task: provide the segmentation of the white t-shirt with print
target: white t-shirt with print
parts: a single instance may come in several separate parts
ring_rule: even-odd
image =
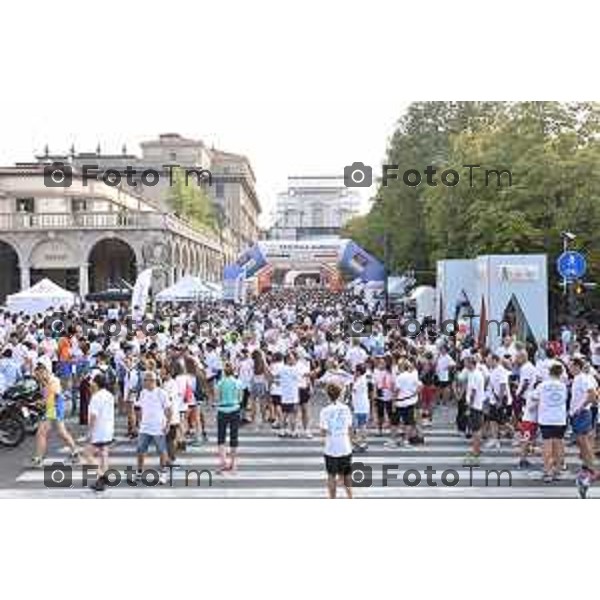
[[[152,390],[144,389],[140,392],[138,403],[142,413],[139,432],[150,435],[163,435],[167,427],[165,411],[169,406],[169,400],[165,391],[159,387]]]
[[[294,404],[299,402],[299,388],[302,376],[296,365],[292,365],[284,364],[279,371],[280,390],[281,400],[282,404]]]
[[[109,442],[113,440],[114,436],[114,427],[115,413],[114,408],[115,404],[114,397],[108,390],[102,389],[91,395],[88,411],[89,415],[94,417],[94,423],[90,430],[90,441],[94,443]]]
[[[482,410],[485,397],[485,380],[483,372],[478,368],[476,368],[471,371],[468,371],[467,388],[467,400],[472,409]],[[472,398],[474,391],[474,397]]]
[[[568,393],[566,385],[558,380],[551,378],[541,383],[536,389],[533,396],[539,400],[537,411],[537,420],[540,425],[557,425],[562,426],[566,425],[567,411],[567,401]]]
[[[368,415],[370,411],[370,406],[368,394],[368,381],[366,375],[362,375],[355,379],[352,385],[352,406],[355,413]]]
[[[337,457],[350,455],[352,451],[352,446],[350,436],[350,429],[352,425],[352,415],[350,409],[344,404],[340,402],[334,402],[322,409],[320,415],[320,428],[326,432],[324,453],[326,456]]]

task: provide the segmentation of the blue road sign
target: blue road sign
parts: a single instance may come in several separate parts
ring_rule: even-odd
[[[560,255],[557,260],[557,269],[560,276],[567,280],[578,279],[584,276],[587,269],[587,265],[585,257],[581,253],[573,251],[567,251]]]

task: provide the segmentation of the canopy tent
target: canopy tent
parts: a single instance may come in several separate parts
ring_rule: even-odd
[[[14,312],[24,312],[28,314],[33,314],[43,312],[52,307],[55,309],[63,308],[68,309],[72,307],[75,302],[75,294],[60,287],[49,279],[43,279],[36,284],[28,289],[8,296],[6,304],[9,311]]]
[[[204,281],[204,285],[212,291],[212,297],[221,299],[223,291],[223,287],[219,284],[214,282],[210,282]]]
[[[192,276],[185,276],[173,285],[161,291],[155,298],[157,302],[186,302],[197,301],[208,297],[214,294],[214,290],[209,287],[199,278]]]

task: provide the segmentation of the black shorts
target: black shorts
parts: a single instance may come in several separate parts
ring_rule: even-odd
[[[391,401],[385,401],[378,398],[376,401],[376,407],[377,417],[379,421],[383,421],[385,414],[391,422],[394,418],[394,413],[393,406]]]
[[[300,404],[305,404],[309,402],[310,398],[310,389],[308,388],[300,388],[299,391],[299,400]]]
[[[503,405],[494,405],[489,405],[489,413],[488,417],[490,421],[495,422],[499,424],[503,424],[508,421],[509,415],[509,407]]]
[[[281,404],[281,396],[279,395],[275,395],[271,394],[271,401],[273,405],[277,406]]]
[[[324,455],[327,474],[335,477],[337,475],[350,476],[352,472],[352,455],[350,454],[345,456],[335,457]]]
[[[107,447],[113,444],[113,440],[109,440],[111,441],[93,442],[91,444],[92,446],[97,449],[101,449],[105,447]]]
[[[450,381],[440,381],[438,380],[436,384],[437,387],[441,389],[449,388],[452,384],[452,382]]]
[[[483,414],[481,410],[471,408],[469,412],[469,421],[470,429],[473,433],[477,432],[481,429],[483,420]]]
[[[416,423],[416,419],[415,412],[416,405],[411,405],[413,406],[395,408],[398,415],[398,425],[401,421],[401,423],[406,426],[414,426]]]
[[[297,405],[297,403],[281,403],[282,412],[287,414],[295,412]]]
[[[558,439],[562,440],[564,437],[566,429],[566,426],[558,425],[540,425],[540,429],[542,437],[545,440]]]

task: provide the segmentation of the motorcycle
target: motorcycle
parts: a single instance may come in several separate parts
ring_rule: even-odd
[[[16,402],[3,398],[0,402],[0,445],[11,447],[16,447],[20,445],[25,438],[26,434],[24,421],[21,410]]]
[[[32,435],[36,433],[44,412],[44,406],[40,403],[41,397],[41,392],[37,381],[31,377],[26,377],[7,389],[4,393],[2,399],[14,403],[17,407],[20,413],[26,433]]]

